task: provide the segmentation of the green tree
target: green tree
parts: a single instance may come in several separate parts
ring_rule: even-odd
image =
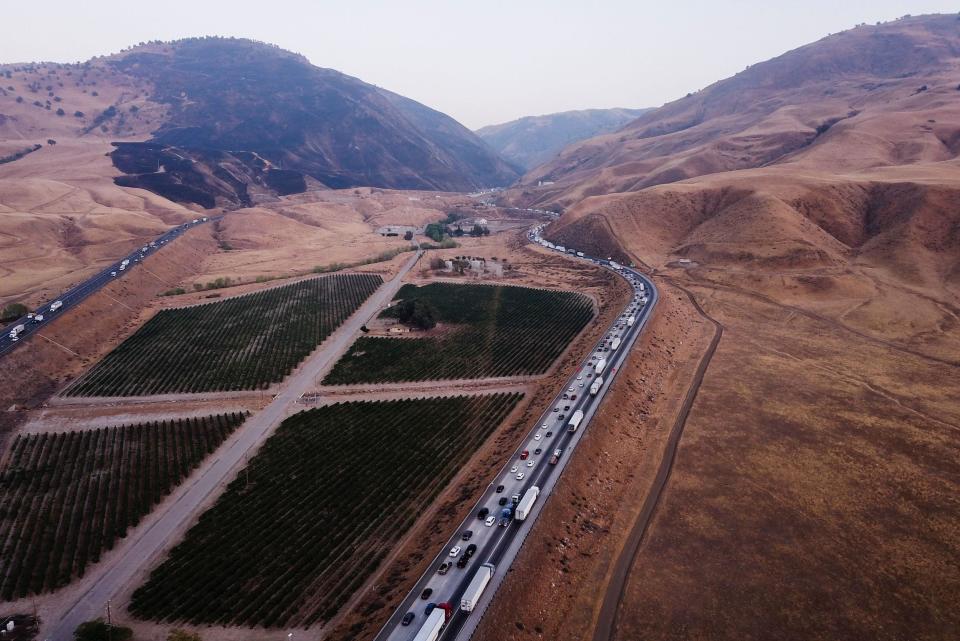
[[[0,311],[0,322],[4,322],[14,320],[27,314],[29,310],[26,305],[19,303],[10,303]]]
[[[436,326],[436,312],[431,303],[424,299],[406,299],[397,305],[397,317],[402,323],[412,325],[421,329],[430,329]]]
[[[131,628],[122,626],[109,625],[101,618],[82,623],[75,629],[74,634],[75,641],[130,641],[133,636],[133,632]]]

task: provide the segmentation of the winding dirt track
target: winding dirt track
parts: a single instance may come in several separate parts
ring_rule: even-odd
[[[723,326],[704,311],[692,293],[668,278],[672,285],[685,293],[698,313],[705,319],[714,325],[714,335],[709,346],[700,360],[694,377],[670,433],[662,459],[652,486],[644,501],[643,507],[629,533],[625,544],[615,562],[613,573],[606,589],[593,636],[593,641],[612,641],[616,638],[618,617],[630,571],[668,480],[673,467],[679,443],[689,414],[697,395],[707,369],[722,338]]]

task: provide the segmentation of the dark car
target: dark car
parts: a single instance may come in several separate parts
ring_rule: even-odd
[[[548,431],[546,434],[546,437],[550,437],[554,434],[553,433],[552,431]]]
[[[496,488],[495,492],[498,493],[499,493],[503,492],[504,488],[504,485],[498,485]]]
[[[570,400],[576,400],[577,396],[578,395],[574,394],[572,395]]]
[[[429,616],[432,611],[437,607],[436,603],[430,602],[432,603],[428,603],[424,610],[425,616]]]
[[[485,507],[479,510],[477,516],[478,519],[485,519],[489,513],[489,509]]]
[[[475,553],[477,549],[477,545],[475,544],[471,544],[467,546],[465,553],[467,556],[471,556]]]
[[[401,625],[405,626],[409,626],[414,619],[416,615],[412,612],[407,612],[404,616],[402,620]]]
[[[571,406],[568,405],[564,406],[564,411],[569,411],[570,407]]]
[[[458,568],[465,568],[469,561],[470,557],[469,555],[462,555],[458,560],[456,564]]]
[[[564,414],[560,414],[558,417],[558,420],[562,421],[566,418]]]
[[[540,455],[542,452],[542,448],[536,448],[534,452],[535,455]]]
[[[471,537],[472,539],[473,531],[471,530],[467,530],[462,533],[461,539],[465,541],[470,539]]]
[[[501,506],[506,505],[507,501],[508,503],[508,498],[506,497],[501,497],[499,500],[499,505]]]
[[[443,575],[445,575],[448,571],[451,566],[451,562],[445,562],[441,564],[441,565],[438,569],[438,574]]]
[[[433,592],[432,588],[429,588],[429,587],[424,589],[420,596],[421,599],[425,600],[431,596]]]

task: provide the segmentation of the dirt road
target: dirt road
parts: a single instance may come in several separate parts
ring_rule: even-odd
[[[416,263],[420,257],[419,253],[410,258],[395,278],[380,287],[343,325],[288,378],[272,402],[248,420],[227,443],[215,453],[155,511],[142,522],[122,543],[116,554],[94,568],[83,580],[79,598],[69,603],[62,613],[47,613],[40,637],[60,641],[70,641],[77,625],[101,614],[105,603],[119,593],[148,568],[181,536],[203,508],[214,498],[217,491],[225,485],[288,413],[291,407],[303,393],[313,388],[319,374],[346,350],[361,327],[387,303],[391,300],[399,288],[403,277]]]
[[[672,429],[652,487],[646,497],[642,508],[615,563],[612,575],[608,583],[593,636],[593,641],[611,641],[616,638],[618,614],[624,593],[635,558],[672,470],[681,435],[707,369],[723,335],[723,326],[704,312],[691,292],[671,282],[676,287],[684,292],[700,315],[714,325],[714,335],[708,348],[702,357]]]

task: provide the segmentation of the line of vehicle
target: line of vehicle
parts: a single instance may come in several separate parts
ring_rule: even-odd
[[[153,251],[157,251],[191,227],[221,218],[222,216],[198,218],[169,230],[146,245],[133,251],[91,277],[59,295],[58,297],[41,305],[33,311],[6,326],[0,333],[0,358],[17,348],[24,339],[35,333],[68,310],[81,302],[110,282],[121,276]]]
[[[509,480],[520,468],[507,471],[512,462],[526,460],[520,453],[531,442],[540,443],[535,435],[550,424],[556,411],[547,410],[501,470],[453,536],[435,558],[377,635],[378,641],[425,641],[469,639],[531,528],[588,424],[600,405],[610,385],[644,327],[659,295],[650,281],[640,273],[622,267],[611,261],[586,256],[581,252],[574,252],[579,257],[609,267],[634,282],[634,297],[567,382],[550,407],[564,407],[564,391],[579,390],[578,382],[593,362],[620,322],[626,328],[619,340],[625,343],[618,352],[615,345],[609,357],[608,381],[600,385],[596,397],[586,390],[568,407],[571,412],[584,411],[579,428],[569,433],[566,419],[559,423],[559,432],[549,445],[545,440],[540,451],[560,449],[563,455],[558,465],[539,464],[519,486],[503,487],[504,492],[516,492],[515,497],[522,496],[533,487],[539,487],[542,499],[533,501],[530,511],[523,520],[512,520],[495,534],[485,536],[482,527],[476,541],[482,545],[472,566],[478,570],[462,572],[452,585],[447,575],[437,580],[439,567],[444,560],[457,555],[460,551],[452,549],[475,521],[479,509],[499,495],[493,485]],[[422,625],[407,627],[415,618],[414,604],[432,595],[434,589],[426,590],[433,580],[437,591],[445,590],[447,601],[427,605],[428,615]],[[477,573],[492,570],[494,588],[475,595]],[[637,312],[633,327],[623,321],[626,314],[640,299],[638,292],[647,288],[649,299]],[[545,244],[539,236],[542,224],[530,232],[531,240]],[[464,609],[458,607],[468,588],[473,591],[465,597]],[[567,253],[566,248],[551,247]]]

